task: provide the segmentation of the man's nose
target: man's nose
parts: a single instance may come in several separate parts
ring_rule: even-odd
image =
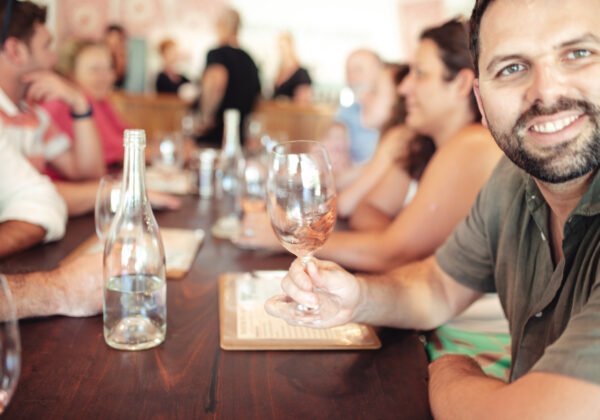
[[[549,63],[542,63],[534,65],[531,72],[531,79],[526,94],[526,98],[529,103],[533,103],[537,102],[543,105],[548,105],[555,104],[559,98],[566,96],[566,87],[564,83],[564,76],[556,65]]]

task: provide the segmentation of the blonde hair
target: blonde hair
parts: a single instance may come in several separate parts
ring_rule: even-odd
[[[158,46],[160,54],[163,55],[167,49],[171,47],[176,46],[176,42],[172,39],[170,38],[166,38],[160,42]]]
[[[98,47],[107,49],[108,52],[110,50],[105,42],[88,39],[71,39],[63,43],[59,49],[57,65],[56,65],[55,70],[65,77],[71,77],[74,73],[76,62],[82,52],[90,48],[94,48]]]

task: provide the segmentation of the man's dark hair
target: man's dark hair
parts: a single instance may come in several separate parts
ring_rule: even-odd
[[[23,42],[29,46],[30,41],[34,33],[36,24],[44,24],[46,20],[46,8],[28,1],[4,0],[0,0],[0,21],[2,25],[0,36],[0,43],[3,47],[5,41],[9,38],[13,37]]]
[[[445,79],[449,81],[453,80],[461,70],[468,69],[475,72],[473,61],[469,49],[469,39],[468,30],[466,24],[457,19],[453,19],[441,25],[426,29],[420,36],[421,40],[429,39],[435,43],[439,50],[439,56],[446,69]],[[471,93],[470,101],[471,109],[476,121],[480,121],[481,117],[474,93]]]
[[[116,32],[123,37],[127,36],[126,35],[126,31],[125,29],[122,25],[114,23],[109,25],[105,28],[105,34],[107,34],[112,32]]]
[[[478,64],[480,52],[479,44],[480,38],[480,27],[482,18],[486,10],[493,0],[477,0],[473,9],[470,20],[470,48],[475,68],[476,75],[479,76],[479,66]]]

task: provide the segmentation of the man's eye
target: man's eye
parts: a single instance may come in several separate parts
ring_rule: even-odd
[[[591,55],[591,51],[586,49],[576,49],[578,50],[573,50],[569,52],[568,51],[567,57],[568,59],[573,60],[589,57]]]
[[[516,73],[521,72],[525,70],[525,66],[522,64],[511,64],[503,68],[498,72],[497,77],[506,77]]]

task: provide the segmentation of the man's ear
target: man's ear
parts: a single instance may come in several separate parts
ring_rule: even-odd
[[[477,101],[478,107],[482,116],[482,124],[487,128],[489,128],[485,112],[480,94],[479,83],[479,79],[475,78],[473,82],[473,90]]]
[[[14,37],[9,37],[4,43],[3,48],[1,52],[10,62],[16,65],[21,65],[26,62],[28,51],[27,47],[25,43]]]

